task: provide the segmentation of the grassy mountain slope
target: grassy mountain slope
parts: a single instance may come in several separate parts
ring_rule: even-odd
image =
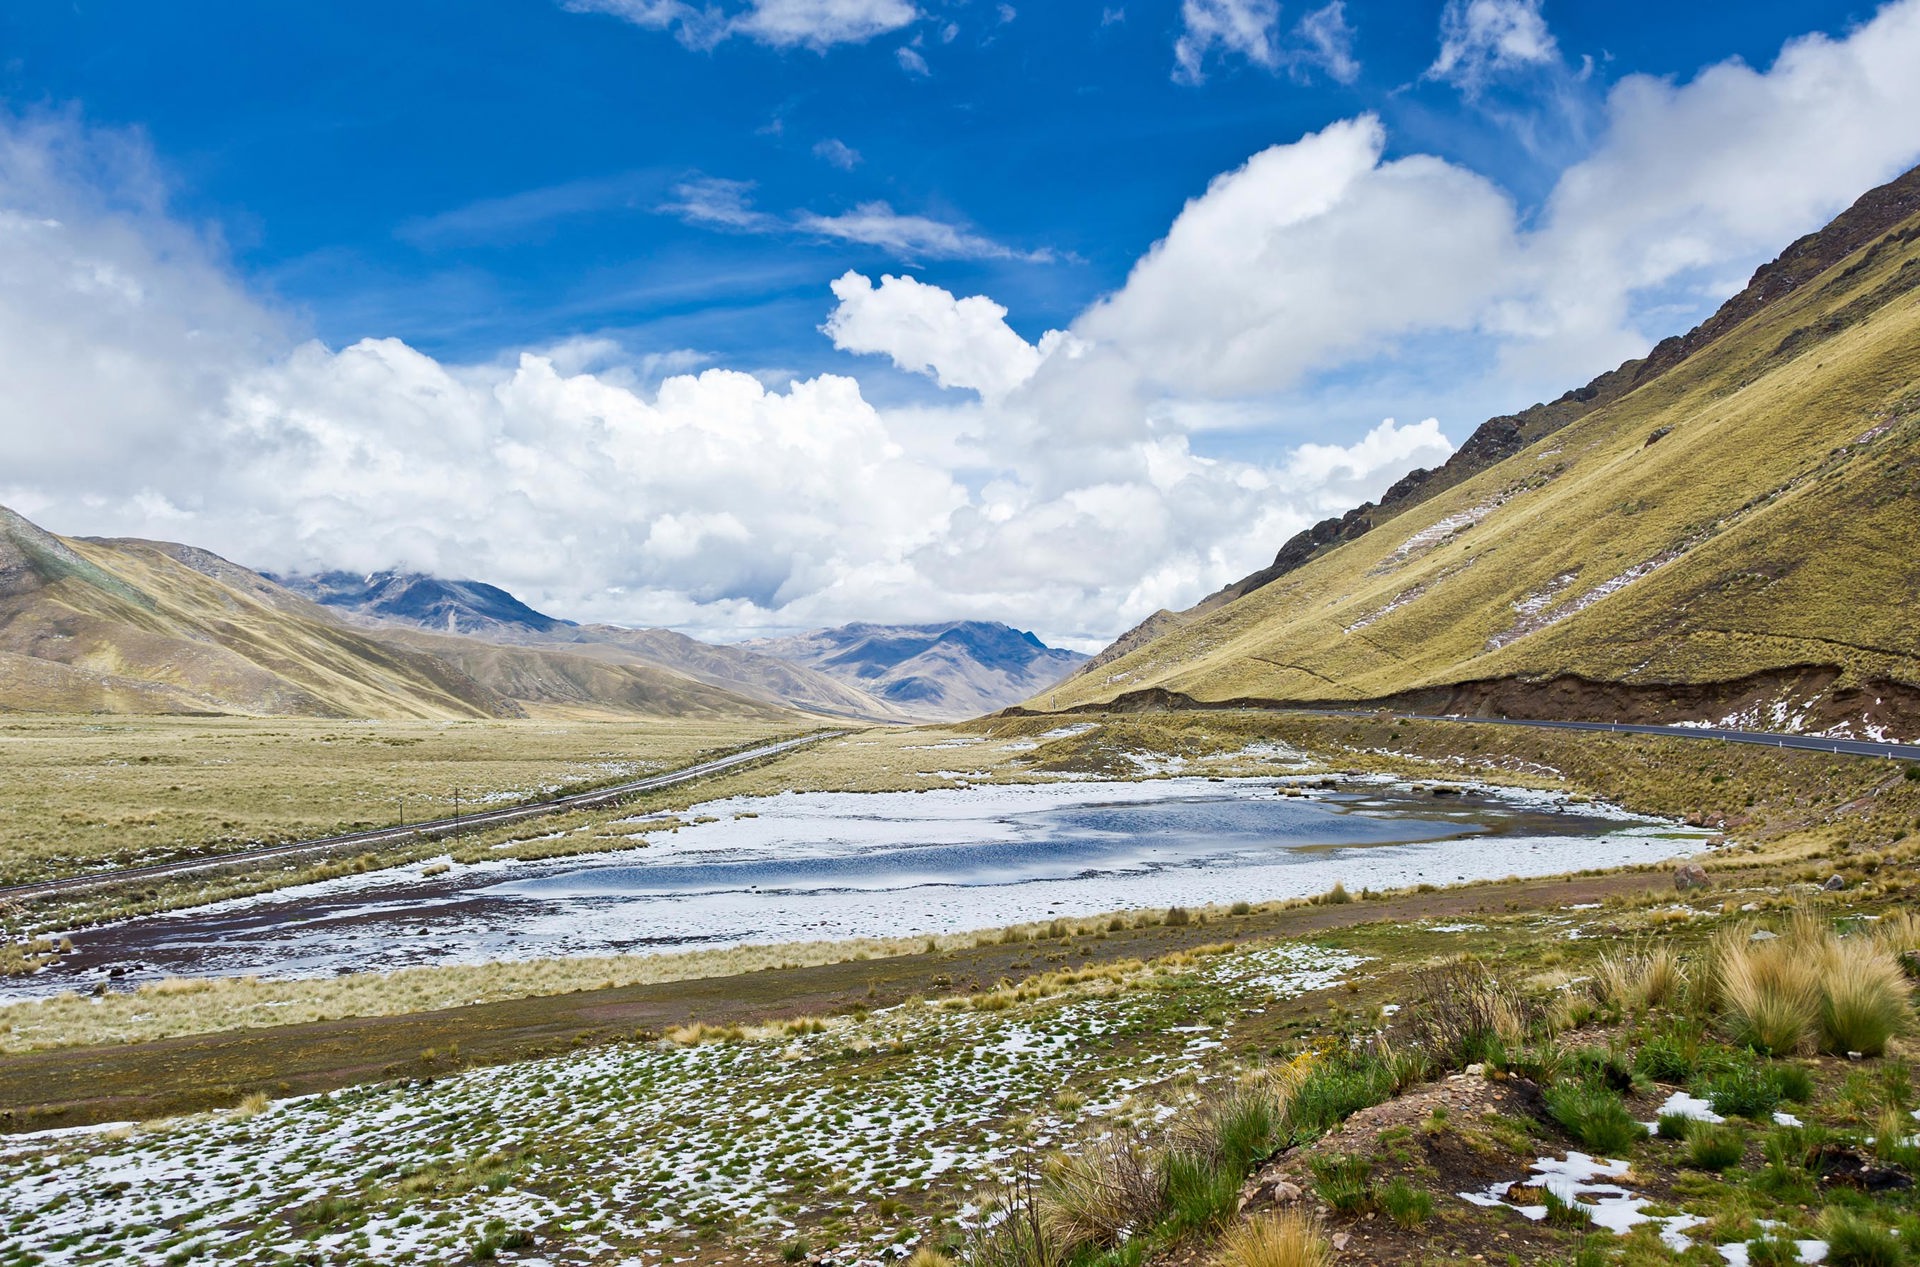
[[[610,666],[585,656],[532,648],[501,648],[457,638],[420,635],[410,642],[344,624],[329,611],[219,556],[186,545],[126,539],[65,539],[46,532],[13,512],[0,507],[0,709],[40,712],[162,714],[226,713],[293,716],[439,719],[560,715],[772,718],[784,711],[681,675],[643,666]]]
[[[1841,254],[1824,234],[1802,240],[1715,319],[1677,345],[1662,371],[1468,477],[1213,609],[1170,619],[1058,689],[1060,705],[1106,702],[1142,690],[1180,693],[1198,700],[1395,700],[1538,715],[1728,716],[1757,725],[1877,724],[1908,733],[1920,727],[1920,640],[1910,614],[1920,583],[1920,174],[1912,174],[1861,201],[1881,209],[1885,231]],[[1798,260],[1786,286],[1780,268]]]
[[[793,715],[784,701],[754,697],[626,656],[596,654],[598,647],[501,644],[483,640],[396,629],[382,633],[383,640],[416,650],[450,665],[491,690],[543,716],[591,717],[636,714],[699,718],[733,718],[773,720]]]

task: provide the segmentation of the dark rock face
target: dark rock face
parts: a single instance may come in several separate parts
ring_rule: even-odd
[[[266,575],[274,582],[329,607],[376,619],[391,620],[433,630],[468,634],[489,632],[501,626],[543,634],[566,628],[573,624],[538,612],[498,587],[475,581],[452,581],[421,574],[386,571],[364,576],[339,570],[310,575]]]

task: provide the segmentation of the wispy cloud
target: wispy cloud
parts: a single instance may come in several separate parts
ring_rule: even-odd
[[[663,179],[656,173],[634,172],[549,186],[481,200],[437,214],[406,221],[395,229],[395,236],[417,247],[428,248],[514,242],[538,236],[558,220],[619,209],[646,209],[657,194]]]
[[[931,71],[924,57],[914,47],[902,46],[896,50],[896,59],[903,70],[909,74],[920,77],[930,76]]]
[[[1344,0],[1333,1],[1305,15],[1293,30],[1299,46],[1289,54],[1295,64],[1317,68],[1339,84],[1351,84],[1359,77],[1360,65],[1352,53],[1356,30],[1346,19]]]
[[[749,196],[754,187],[752,183],[709,177],[698,177],[678,183],[673,189],[673,200],[661,205],[659,210],[674,215],[691,224],[751,232],[775,232],[784,224],[777,218],[752,208]]]
[[[822,237],[880,247],[906,259],[1017,259],[1032,262],[1050,262],[1057,257],[1050,250],[1020,251],[950,223],[923,216],[896,213],[886,202],[875,201],[858,205],[852,211],[830,216],[804,212],[795,222],[799,230]]]
[[[1271,70],[1280,62],[1275,34],[1280,12],[1278,0],[1183,0],[1181,8],[1182,34],[1176,39],[1174,80],[1195,85],[1205,80],[1204,63],[1211,53],[1234,54]]]
[[[829,138],[815,143],[812,151],[816,157],[827,163],[844,171],[850,171],[861,162],[862,158],[859,152],[837,138]]]
[[[769,235],[788,234],[879,247],[908,262],[930,259],[1005,259],[1041,263],[1062,258],[1050,249],[1020,250],[980,234],[963,225],[921,215],[897,213],[886,201],[863,202],[851,210],[831,215],[802,210],[786,217],[762,211],[752,205],[753,183],[701,176],[675,184],[672,199],[657,208],[690,224],[727,231]]]
[[[1541,0],[1449,0],[1441,18],[1441,50],[1423,77],[1452,83],[1471,98],[1498,76],[1528,68],[1557,65],[1561,54],[1541,11]]]
[[[645,29],[669,31],[688,48],[710,49],[736,35],[776,48],[806,47],[821,52],[836,44],[859,44],[910,25],[922,16],[908,0],[755,0],[731,9],[711,4],[700,8],[681,0],[560,0],[562,7],[571,12],[609,14]]]

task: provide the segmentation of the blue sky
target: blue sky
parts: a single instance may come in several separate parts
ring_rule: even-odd
[[[292,5],[26,1],[0,12],[0,83],[13,157],[0,206],[39,207],[113,257],[149,306],[173,294],[184,346],[223,346],[151,434],[128,423],[118,474],[78,479],[79,459],[15,438],[1,492],[70,530],[172,530],[264,566],[400,564],[479,572],[579,615],[667,623],[724,636],[857,616],[996,615],[1089,646],[1160,604],[1189,602],[1270,554],[1284,533],[1444,454],[1486,416],[1565,389],[1704,315],[1759,261],[1913,160],[1920,141],[1890,108],[1873,57],[1903,57],[1910,8],[1764,0],[1740,6],[1404,0],[1319,6],[1240,0],[1053,5],[893,0],[731,0],[706,15],[672,0]],[[375,525],[322,512],[343,490],[310,487],[281,507],[222,512],[269,478],[258,471],[167,482],[138,459],[233,432],[237,397],[312,390],[394,449],[391,460],[480,472],[545,424],[501,418],[480,427],[466,467],[457,448],[423,451],[388,414],[399,387],[348,372],[371,358],[391,375],[447,373],[464,388],[531,351],[649,408],[668,372],[745,370],[773,393],[826,374],[857,382],[859,425],[948,482],[918,496],[939,523],[842,521],[835,531],[899,535],[887,556],[837,557],[830,542],[767,566],[779,529],[725,502],[723,468],[692,491],[646,484],[646,516],[621,525],[603,556],[568,546],[543,566],[527,537],[577,541],[598,531],[542,510],[508,546],[453,518]],[[1155,531],[1106,571],[1068,566],[1059,585],[1023,581],[1008,559],[1105,539],[1095,503],[1113,489],[1150,489]],[[1692,192],[1637,223],[1574,197],[1567,173],[1589,169],[1635,207],[1660,204],[1670,191],[1630,188],[1634,170],[1706,170],[1732,155],[1779,213],[1753,220],[1747,188]],[[1835,94],[1827,126],[1864,130],[1815,164],[1798,160],[1789,81],[1781,49],[1798,40],[1864,86]],[[1278,155],[1230,218],[1163,252],[1162,277],[1130,286],[1128,276],[1212,183],[1266,152]],[[1230,483],[1271,493],[1239,521],[1196,521],[1167,462],[1231,465]],[[1447,229],[1397,265],[1419,297],[1395,314],[1395,276],[1342,283],[1407,236],[1391,217]],[[1234,271],[1206,253],[1240,231],[1289,259],[1234,294]],[[1433,201],[1339,219],[1352,191],[1396,170]],[[1625,277],[1607,312],[1559,321],[1583,266]],[[1243,301],[1265,332],[1234,370],[1209,363]],[[828,288],[848,273],[913,277],[858,313]],[[319,406],[278,396],[271,421],[245,423],[258,447],[278,445]],[[1124,367],[1073,383],[1050,347],[1117,349]],[[77,307],[66,346],[105,347],[126,325]],[[1671,267],[1605,253],[1661,234],[1691,245]],[[552,494],[522,467],[487,484],[486,497],[537,503]],[[1331,205],[1258,219],[1333,168]],[[897,333],[927,320],[966,344],[903,348]],[[1080,486],[1033,456],[1085,445]],[[1472,269],[1512,266],[1513,285],[1473,295]],[[1086,419],[1062,418],[1121,379],[1128,389]],[[971,295],[1004,307],[1004,326],[952,306]],[[1290,148],[1326,132],[1322,167]],[[1400,421],[1367,455],[1357,449],[1390,417]],[[352,450],[337,422],[319,448]],[[1300,288],[1277,310],[1258,291]]]
[[[433,355],[467,360],[575,334],[616,331],[638,347],[710,350],[729,363],[811,370],[842,360],[816,333],[823,283],[843,271],[913,271],[957,293],[988,293],[1010,308],[1013,327],[1036,337],[1111,288],[1208,180],[1259,150],[1367,109],[1382,113],[1394,153],[1425,151],[1474,166],[1531,204],[1583,147],[1550,118],[1539,154],[1447,83],[1420,78],[1436,58],[1440,2],[1350,5],[1358,77],[1344,85],[1310,64],[1276,73],[1227,54],[1210,58],[1200,85],[1172,78],[1180,8],[1170,3],[1033,5],[926,4],[926,18],[864,43],[780,49],[737,36],[709,50],[689,50],[669,34],[547,3],[148,4],[87,0],[11,5],[0,21],[4,96],[16,105],[77,105],[92,123],[142,128],[174,178],[181,213],[221,225],[239,267],[335,345],[392,334]],[[1856,5],[1771,2],[1737,6],[1564,5],[1548,8],[1562,48],[1596,61],[1583,103],[1623,73],[1681,74],[1733,55],[1764,64],[1790,35],[1843,29],[1871,12]],[[839,214],[868,201],[962,225],[1014,251],[1051,253],[1055,259],[942,260],[812,238],[719,233],[662,213],[676,184],[702,176],[753,183],[753,202],[770,210]],[[928,73],[904,70],[897,51],[918,46]],[[847,170],[827,156],[836,142],[859,156]]]

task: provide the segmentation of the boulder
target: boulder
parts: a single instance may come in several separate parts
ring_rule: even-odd
[[[1836,892],[1844,890],[1847,886],[1847,882],[1844,877],[1838,874],[1833,874],[1822,886],[1823,890],[1829,892]]]
[[[1711,882],[1706,868],[1697,862],[1688,862],[1680,865],[1674,870],[1674,883],[1677,890],[1683,892],[1711,887]]]

